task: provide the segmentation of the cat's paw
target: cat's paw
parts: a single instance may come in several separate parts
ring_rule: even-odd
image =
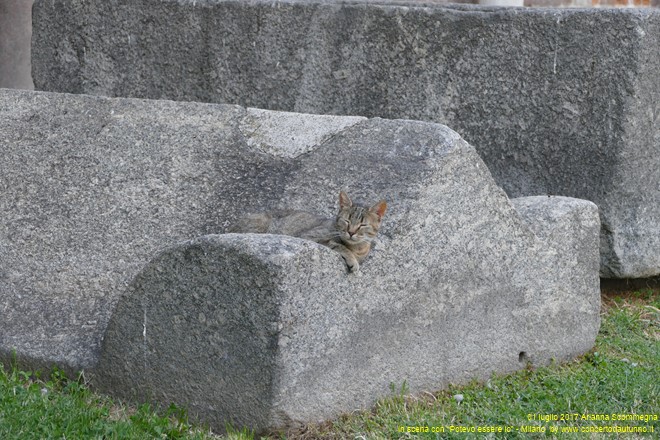
[[[359,271],[359,266],[360,266],[358,262],[355,258],[351,258],[351,259],[344,258],[347,268],[349,273],[355,273]]]

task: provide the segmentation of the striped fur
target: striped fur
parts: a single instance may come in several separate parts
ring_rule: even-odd
[[[359,265],[367,256],[371,249],[388,205],[384,200],[370,207],[361,206],[353,203],[345,192],[341,191],[339,195],[339,211],[335,219],[327,219],[304,211],[282,210],[249,215],[239,220],[234,226],[230,228],[228,232],[250,232],[288,235],[311,240],[326,246],[338,252],[343,257],[350,272],[355,272],[359,270]]]

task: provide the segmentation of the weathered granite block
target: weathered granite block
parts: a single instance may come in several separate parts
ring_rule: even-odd
[[[660,95],[660,10],[632,9],[603,10],[490,8],[452,5],[380,4],[353,2],[249,1],[137,0],[129,2],[50,0],[36,2],[34,18],[34,78],[37,89],[78,93],[230,103],[277,110],[423,120],[448,124],[476,147],[497,181],[510,196],[561,195],[594,201],[600,209],[602,223],[601,274],[605,277],[648,277],[660,274],[660,179],[658,169],[660,137],[659,109]]]
[[[592,241],[594,236],[594,230],[598,230],[600,224],[596,219],[598,211],[596,205],[579,199],[551,196],[534,196],[511,199],[511,202],[522,218],[539,238],[547,243],[551,243],[552,252],[557,252],[556,263],[572,269],[574,275],[580,272],[585,273],[592,273],[593,277],[597,277],[598,266],[594,266],[594,261],[590,253],[590,248],[584,248],[586,243],[596,246]],[[563,280],[565,284],[579,290],[585,289],[586,285],[599,281],[593,278],[574,276]]]
[[[0,212],[0,352],[5,360],[14,348],[21,362],[41,366],[54,363],[70,369],[86,369],[98,388],[121,397],[184,405],[196,416],[223,430],[226,419],[259,429],[329,417],[367,405],[389,393],[389,384],[407,382],[413,392],[524,367],[527,359],[537,365],[572,357],[591,349],[599,327],[598,250],[599,214],[591,202],[557,198],[510,202],[473,148],[447,126],[424,122],[294,114],[219,105],[1,90],[0,95]],[[339,255],[315,243],[281,236],[238,234],[215,235],[239,215],[263,209],[287,207],[334,215],[340,188],[367,201],[385,198],[389,205],[377,246],[356,274],[348,274]]]
[[[107,332],[96,384],[106,391],[127,398],[184,404],[190,411],[215,426],[222,427],[226,421],[255,428],[280,427],[303,421],[317,421],[369,405],[388,392],[389,384],[407,382],[413,391],[434,389],[472,377],[486,378],[491,371],[506,371],[582,352],[592,344],[599,305],[597,294],[578,298],[555,291],[557,281],[542,291],[527,290],[529,272],[510,277],[509,288],[518,293],[506,295],[498,288],[461,289],[451,278],[438,273],[421,279],[418,270],[398,266],[392,255],[379,254],[360,277],[347,276],[340,256],[319,245],[298,239],[271,235],[230,234],[205,236],[173,247],[160,254],[136,277],[116,309]],[[596,206],[588,202],[572,199],[561,208],[560,220],[553,216],[558,200],[543,201],[533,212],[551,216],[553,224],[540,226],[559,234],[573,252],[543,257],[544,263],[553,266],[538,269],[567,275],[560,283],[573,292],[591,292],[598,283],[597,237],[599,226]],[[453,258],[455,264],[482,264],[465,255],[447,255],[440,251],[435,259]],[[412,263],[429,268],[428,257]],[[390,242],[388,247],[403,245],[401,237]],[[545,243],[541,248],[552,253],[557,251]],[[576,304],[579,310],[568,312]]]

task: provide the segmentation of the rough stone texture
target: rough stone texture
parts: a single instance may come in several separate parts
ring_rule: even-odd
[[[31,76],[30,50],[31,44],[31,16],[32,0],[0,0],[0,88],[11,88],[30,89],[34,88]]]
[[[231,106],[2,90],[0,94],[0,144],[4,150],[0,170],[0,310],[0,349],[5,359],[13,348],[23,363],[87,369],[97,387],[117,396],[187,406],[193,415],[222,430],[226,419],[258,429],[325,418],[368,405],[389,392],[389,385],[407,382],[413,392],[524,367],[526,359],[536,364],[569,358],[591,349],[599,326],[598,253],[599,214],[591,202],[553,197],[509,202],[474,149],[446,126],[425,122],[285,114]],[[387,198],[389,206],[377,246],[357,274],[348,274],[339,255],[321,246],[289,237],[242,234],[217,235],[238,215],[263,209],[290,207],[333,215],[341,188],[365,202]],[[291,137],[290,148],[284,148],[282,131]]]
[[[588,254],[584,254],[584,245],[593,239],[593,227],[598,228],[600,224],[594,225],[594,218],[597,213],[597,207],[593,203],[589,208],[584,200],[563,197],[549,196],[532,196],[512,199],[511,202],[523,219],[540,239],[553,244],[553,249],[559,253],[558,260],[569,267],[580,266],[583,273],[594,272],[593,261]],[[573,280],[564,280],[568,283],[576,283],[574,288],[581,289],[583,280],[578,278]]]
[[[240,151],[246,136],[240,129],[256,122],[253,113],[237,107],[105,99],[1,90],[0,105],[0,142],[3,159],[0,163],[0,209],[4,213],[0,231],[2,311],[9,314],[0,321],[2,348],[15,347],[23,356],[51,360],[76,368],[88,368],[96,362],[100,340],[116,296],[161,246],[223,230],[225,222],[246,210],[255,210],[276,199],[283,190],[286,176],[297,168],[295,164],[255,151]],[[317,127],[320,134],[328,130]]]
[[[660,178],[658,171],[660,136],[659,110],[660,94],[660,11],[650,9],[588,10],[484,8],[461,6],[313,2],[141,0],[129,2],[50,0],[37,2],[35,9],[34,69],[36,88],[67,92],[230,103],[277,110],[424,120],[447,124],[475,146],[498,182],[511,197],[551,194],[589,199],[599,205],[602,223],[601,274],[605,277],[647,277],[660,274]]]

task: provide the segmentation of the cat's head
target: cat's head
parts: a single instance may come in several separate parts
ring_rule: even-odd
[[[339,195],[339,211],[336,218],[335,227],[339,234],[340,239],[345,243],[350,244],[356,244],[364,242],[371,242],[376,236],[385,212],[387,208],[387,203],[383,200],[372,206],[368,207],[353,204],[348,195],[342,190]]]

